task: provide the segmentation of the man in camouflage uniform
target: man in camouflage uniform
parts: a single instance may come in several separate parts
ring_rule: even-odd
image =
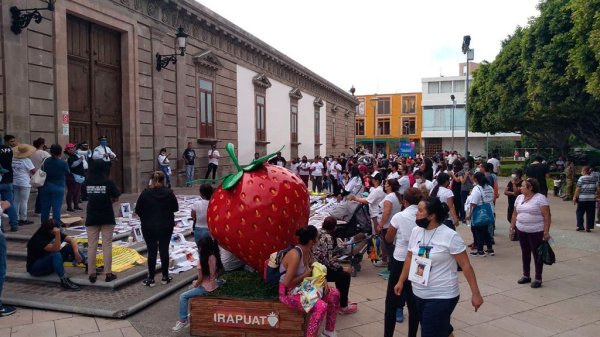
[[[568,201],[572,200],[573,196],[573,185],[575,177],[575,171],[573,163],[571,160],[567,159],[565,164],[565,168],[564,173],[566,177],[566,182],[565,195],[563,199],[563,200]]]

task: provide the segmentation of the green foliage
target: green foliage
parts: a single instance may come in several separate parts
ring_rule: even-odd
[[[565,155],[576,137],[593,146],[600,147],[600,97],[600,0],[545,0],[540,3],[540,16],[531,20],[529,26],[524,28],[518,27],[512,35],[502,42],[502,49],[494,61],[490,63],[484,62],[475,74],[469,97],[469,118],[473,131],[484,132],[517,132],[534,140],[541,147],[556,147]]]
[[[239,271],[232,271],[224,274],[222,278],[226,280],[225,284],[221,286],[216,290],[208,294],[208,296],[221,297],[227,297],[241,299],[278,299],[278,284],[268,284],[264,282],[260,274],[255,272]]]

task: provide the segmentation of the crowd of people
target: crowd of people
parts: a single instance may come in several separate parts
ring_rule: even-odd
[[[459,298],[458,273],[462,272],[468,282],[475,311],[484,303],[469,258],[494,256],[495,205],[499,196],[498,175],[501,164],[497,156],[477,162],[471,157],[463,158],[455,152],[443,152],[430,157],[419,154],[414,158],[396,155],[384,156],[327,156],[324,160],[317,156],[310,163],[306,156],[288,161],[279,153],[268,162],[289,169],[316,192],[324,192],[348,201],[368,204],[372,233],[382,239],[383,254],[373,264],[387,269],[380,273],[388,282],[385,303],[384,336],[392,336],[397,322],[404,321],[404,305],[408,310],[408,336],[416,336],[419,326],[423,336],[451,336],[453,329],[449,321]],[[26,216],[30,177],[41,169],[46,173],[46,181],[39,190],[36,208],[41,215],[41,225],[28,243],[27,270],[33,277],[56,273],[65,289],[77,291],[81,288],[67,277],[63,265],[65,261],[86,265],[90,282],[95,283],[99,273],[104,272],[106,283],[117,279],[111,270],[111,244],[103,244],[104,268],[96,268],[95,252],[101,233],[103,242],[111,243],[115,219],[112,206],[120,196],[119,190],[109,177],[110,163],[116,156],[103,138],[93,152],[85,144],[66,144],[64,153],[60,145],[53,144],[47,154],[44,139],[37,139],[32,146],[18,143],[14,137],[7,135],[0,150],[2,211],[9,215],[11,230],[32,222]],[[279,298],[282,303],[298,311],[303,311],[299,295],[291,291],[312,273],[311,262],[318,261],[327,268],[327,281],[335,283],[335,288],[327,287],[322,297],[313,308],[307,326],[306,336],[317,336],[322,320],[326,320],[324,336],[335,336],[336,315],[356,313],[359,307],[348,299],[353,267],[340,264],[335,257],[336,241],[333,235],[338,220],[327,216],[320,230],[310,226],[297,231],[298,245],[284,256],[280,266]],[[541,288],[543,265],[535,251],[541,243],[550,239],[551,216],[547,195],[546,176],[548,172],[541,159],[536,157],[526,171],[515,169],[504,191],[508,201],[508,220],[511,239],[519,241],[522,254],[522,275],[516,282],[520,284],[530,283],[531,288]],[[170,184],[169,154],[162,148],[158,160],[159,170],[152,174],[149,186],[138,197],[135,209],[141,220],[143,236],[148,248],[148,273],[142,284],[149,287],[155,286],[157,254],[162,262],[169,259],[169,241],[173,233],[174,213],[178,211],[178,204]],[[219,277],[225,269],[222,254],[226,253],[211,236],[206,221],[208,204],[214,190],[212,184],[201,184],[199,191],[201,199],[192,206],[194,240],[199,250],[198,278],[189,289],[180,295],[179,316],[173,330],[178,331],[188,326],[188,304],[190,298],[206,295],[226,283]],[[594,212],[598,195],[598,175],[586,166],[575,186],[573,200],[577,205],[577,230],[585,230],[590,231],[594,224]],[[67,210],[79,210],[81,198],[87,200],[86,228],[92,253],[87,257],[79,251],[74,240],[61,232],[60,211],[66,191]],[[190,143],[183,155],[187,166],[187,181],[192,182],[195,154]],[[470,223],[471,238],[464,238],[456,232],[457,227]],[[162,268],[162,285],[173,281],[166,268]],[[492,220],[479,224],[486,204]],[[208,153],[210,159],[218,161],[218,152],[214,146]],[[4,235],[0,239],[0,253],[6,254]],[[217,162],[213,162],[207,174],[215,174]],[[533,257],[534,275],[529,271]]]

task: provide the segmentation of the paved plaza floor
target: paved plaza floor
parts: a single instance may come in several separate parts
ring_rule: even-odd
[[[501,195],[496,208],[497,220],[495,256],[471,259],[484,300],[483,305],[476,314],[470,303],[470,289],[461,274],[461,299],[452,317],[456,336],[510,337],[515,336],[537,337],[548,336],[600,337],[600,228],[588,233],[575,231],[575,206],[550,195],[552,222],[551,234],[555,241],[556,264],[544,267],[543,288],[537,289],[515,283],[521,275],[521,261],[518,243],[508,241],[508,223],[506,219],[506,198],[502,193],[507,180],[500,179]],[[19,308],[18,312],[11,316],[0,318],[0,337],[32,336],[39,337],[93,336],[98,337],[121,336],[186,336],[189,332],[172,333],[170,330],[177,317],[178,294],[173,294],[125,320],[111,320],[61,313]],[[382,336],[386,281],[376,274],[382,270],[363,262],[363,271],[351,281],[350,300],[359,303],[359,311],[352,315],[338,316],[337,330],[340,337]],[[469,229],[461,225],[458,230],[468,244],[472,241]],[[396,325],[396,336],[406,336],[407,322]]]

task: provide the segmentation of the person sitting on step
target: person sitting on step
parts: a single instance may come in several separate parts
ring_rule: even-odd
[[[68,290],[79,291],[80,287],[69,279],[66,274],[64,268],[64,261],[74,260],[74,264],[79,263],[86,264],[85,259],[78,249],[77,243],[75,239],[67,236],[56,226],[53,219],[49,219],[41,225],[39,229],[35,232],[27,244],[27,260],[26,269],[29,274],[35,277],[39,277],[48,275],[54,272],[59,276],[62,287]]]

